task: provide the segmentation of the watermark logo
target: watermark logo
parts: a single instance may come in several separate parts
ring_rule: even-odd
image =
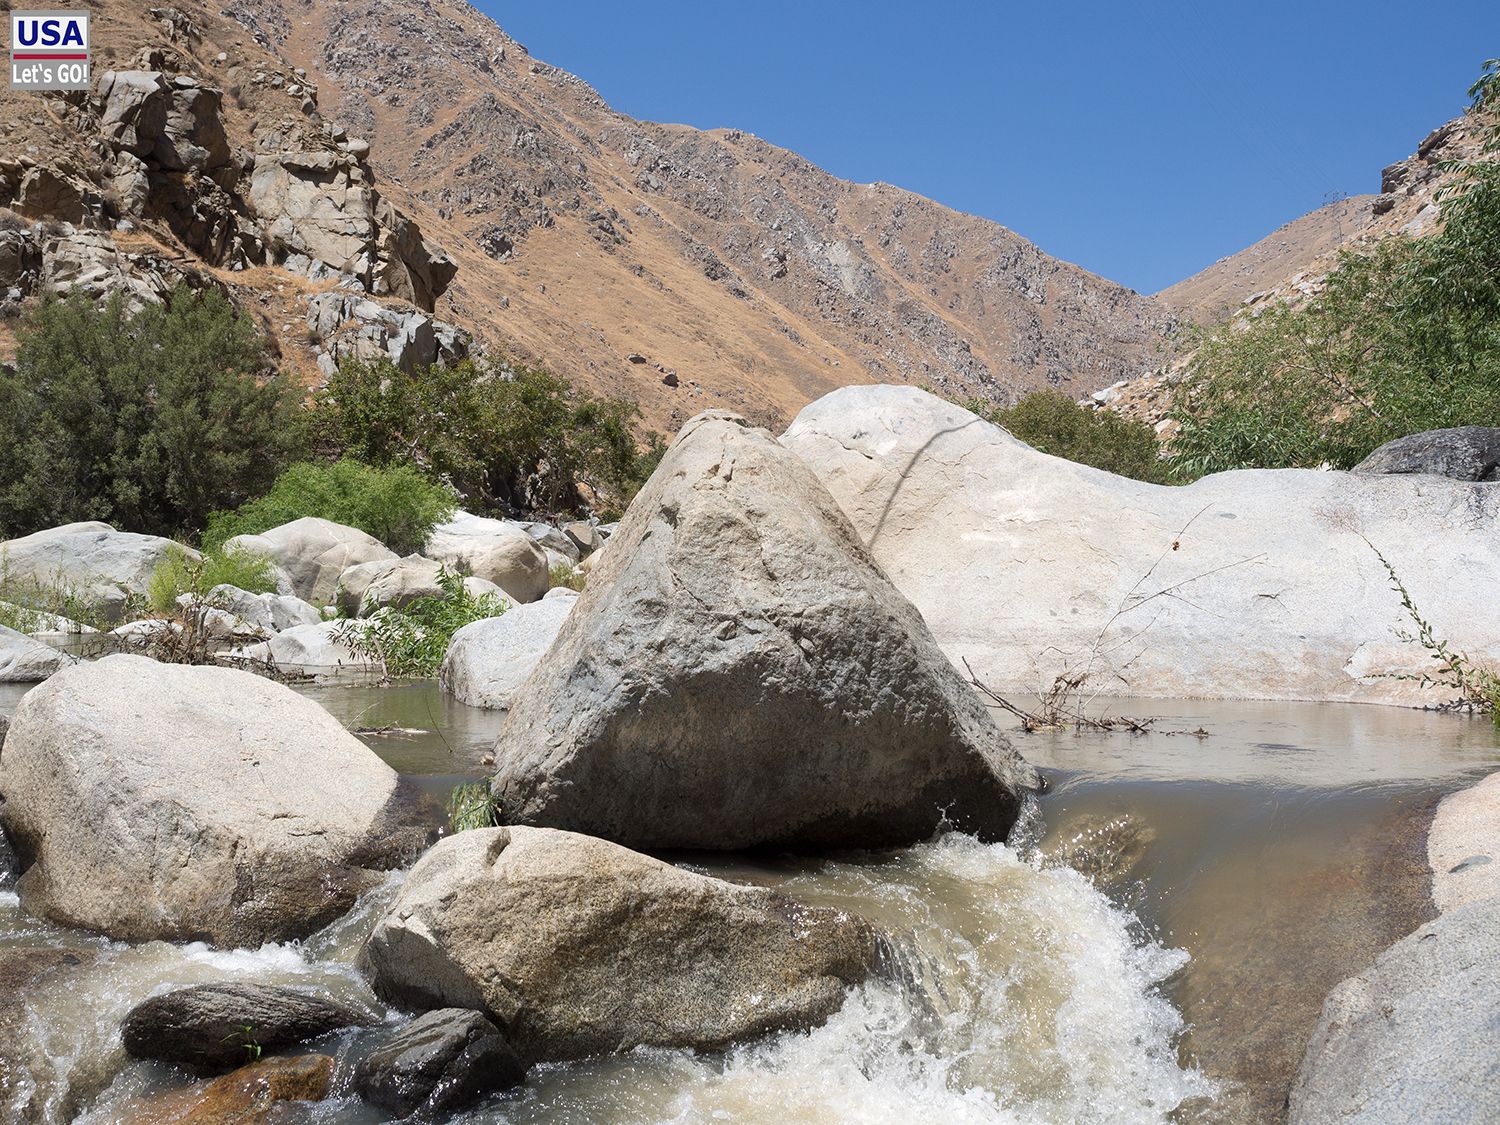
[[[90,84],[89,15],[86,11],[12,11],[10,15],[11,43],[11,88],[30,90],[87,90]]]

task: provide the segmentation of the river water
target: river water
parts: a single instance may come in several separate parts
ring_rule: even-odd
[[[533,1071],[524,1089],[492,1100],[459,1119],[467,1123],[926,1122],[1064,1123],[1274,1121],[1326,991],[1428,915],[1423,829],[1437,798],[1500,765],[1495,729],[1484,720],[1352,705],[1113,702],[1125,713],[1161,715],[1158,734],[1012,734],[1020,750],[1047,773],[1049,790],[1010,848],[953,834],[901,851],[813,857],[666,856],[720,877],[777,886],[803,900],[857,911],[897,935],[902,980],[865,985],[824,1028],[777,1036],[712,1058],[662,1050]],[[0,1002],[0,1091],[31,1120],[109,1122],[182,1077],[159,1065],[127,1062],[117,1045],[117,1022],[132,1005],[164,988],[226,977],[305,984],[399,1022],[375,999],[352,966],[359,944],[400,883],[398,873],[335,926],[305,942],[239,952],[155,943],[130,948],[28,919],[11,893],[0,894],[0,991],[14,979],[5,958],[44,958],[41,982]],[[305,689],[401,772],[436,796],[487,771],[498,717],[448,701],[430,685],[345,685]],[[349,1070],[374,1039],[370,1033],[346,1033],[317,1046],[340,1058],[337,1096],[316,1106],[299,1105],[290,1120],[361,1123],[386,1120],[347,1095]]]

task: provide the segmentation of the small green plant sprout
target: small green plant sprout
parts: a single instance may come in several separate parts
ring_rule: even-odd
[[[1413,680],[1423,687],[1434,687],[1455,691],[1455,697],[1448,706],[1454,709],[1466,709],[1489,714],[1500,728],[1500,671],[1478,664],[1465,653],[1455,651],[1422,614],[1391,562],[1371,542],[1370,547],[1386,571],[1391,585],[1400,598],[1404,609],[1415,627],[1415,632],[1399,629],[1396,634],[1401,640],[1418,645],[1427,651],[1436,666],[1432,671],[1415,674],[1396,675],[1392,678]]]
[[[263,1050],[261,1045],[255,1037],[255,1030],[253,1024],[246,1024],[236,1028],[221,1039],[221,1043],[233,1042],[239,1047],[245,1051],[247,1062],[255,1062],[261,1058]]]
[[[491,794],[489,782],[485,780],[460,784],[453,789],[447,803],[450,831],[455,833],[472,829],[494,827],[499,825],[499,805]]]

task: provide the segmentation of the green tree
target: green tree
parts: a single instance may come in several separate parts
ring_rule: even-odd
[[[1471,92],[1472,125],[1482,138],[1482,159],[1448,166],[1455,182],[1441,195],[1443,225],[1440,232],[1419,238],[1392,237],[1367,250],[1342,254],[1320,293],[1300,307],[1274,305],[1254,317],[1242,317],[1202,338],[1173,405],[1182,429],[1172,442],[1174,472],[1185,478],[1238,467],[1352,466],[1382,443],[1418,431],[1469,424],[1500,425],[1500,123],[1500,62],[1491,60]]]
[[[1157,482],[1166,480],[1154,430],[1146,423],[1124,417],[1112,411],[1083,407],[1060,391],[1048,390],[1031,393],[1009,407],[998,407],[982,399],[971,400],[965,407],[1044,453],[1136,479]]]
[[[607,507],[624,507],[659,458],[659,441],[653,433],[643,454],[633,433],[639,410],[622,399],[596,397],[541,369],[500,363],[466,363],[405,373],[386,361],[344,364],[315,399],[314,430],[321,449],[377,465],[409,464],[451,484],[468,506],[480,509],[567,511],[581,507],[580,485]]]
[[[283,377],[266,374],[262,342],[252,323],[216,291],[200,295],[179,287],[163,305],[147,305],[133,314],[119,292],[99,306],[80,294],[40,304],[19,326],[16,368],[0,372],[0,525],[9,536],[76,520],[101,519],[130,530],[170,535],[198,532],[212,509],[236,504],[264,489],[299,441],[299,393]]]

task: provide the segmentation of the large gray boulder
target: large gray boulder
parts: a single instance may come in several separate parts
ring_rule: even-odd
[[[690,420],[622,522],[552,647],[516,695],[497,741],[494,791],[509,822],[567,828],[641,847],[878,846],[924,839],[945,822],[993,839],[1005,836],[1036,779],[935,644],[920,616],[889,582],[823,487],[773,436],[734,416],[709,413]]]
[[[15,683],[29,683],[42,681],[75,662],[75,658],[29,636],[0,625],[0,682]]]
[[[332,605],[342,575],[348,568],[378,560],[395,560],[399,557],[372,536],[358,529],[316,517],[303,517],[258,534],[236,536],[226,541],[225,548],[242,550],[268,558],[287,573],[296,596],[316,606]]]
[[[318,608],[295,596],[272,593],[252,593],[223,583],[209,591],[208,600],[210,604],[225,611],[246,624],[271,632],[279,632],[301,625],[316,624],[322,621],[322,613]]]
[[[224,947],[301,937],[341,914],[382,877],[378,871],[406,862],[425,838],[425,831],[407,826],[413,812],[400,791],[396,774],[320,706],[265,678],[232,669],[167,665],[129,654],[67,668],[25,696],[15,714],[0,757],[0,821],[27,867],[17,887],[28,912],[125,940],[207,940]]]
[[[161,537],[118,531],[103,522],[80,522],[52,528],[0,543],[0,570],[7,585],[40,587],[67,592],[94,606],[110,621],[122,621],[128,598],[145,595],[152,575],[173,549],[198,559],[197,552]]]
[[[1303,470],[1252,470],[1215,474],[1183,488],[1147,484],[1042,454],[963,409],[912,387],[867,386],[839,389],[803,409],[782,439],[826,485],[894,584],[913,601],[955,664],[966,660],[992,686],[1034,696],[1062,673],[1087,671],[1086,692],[1140,696],[1341,700],[1411,704],[1441,703],[1455,692],[1422,684],[1433,664],[1427,651],[1397,635],[1414,629],[1375,549],[1389,560],[1440,637],[1481,662],[1500,662],[1500,488],[1427,476],[1391,476]]]
[[[379,995],[410,1008],[461,1007],[481,1010],[499,1025],[525,1063],[625,1052],[640,1046],[718,1049],[771,1031],[815,1026],[839,1009],[847,988],[871,974],[880,959],[882,942],[871,926],[840,911],[806,907],[768,889],[735,885],[682,870],[599,839],[546,829],[500,828],[464,831],[441,841],[413,868],[395,902],[377,924],[360,957]]]
[[[1488,898],[1451,910],[1382,953],[1371,967],[1339,985],[1328,997],[1289,1100],[1289,1125],[1389,1125],[1400,1122],[1441,1122],[1445,1125],[1479,1125],[1500,1120],[1500,961],[1495,944],[1500,928],[1500,900]]]
[[[1402,437],[1380,446],[1354,468],[1354,472],[1385,474],[1433,474],[1464,481],[1500,481],[1500,427],[1466,426],[1422,432]]]
[[[542,599],[550,585],[547,555],[538,542],[517,524],[458,511],[448,520],[434,528],[422,553],[456,571],[477,576],[497,584],[514,602],[527,603]]]
[[[337,595],[339,608],[348,616],[367,616],[383,608],[403,609],[419,599],[442,597],[443,591],[440,580],[444,571],[442,563],[416,554],[412,554],[398,559],[373,561],[349,568],[341,577]]]
[[[233,654],[240,659],[256,663],[269,663],[282,673],[307,676],[319,679],[358,678],[371,676],[382,671],[378,658],[352,647],[344,638],[348,622],[330,621],[298,625],[273,635],[266,641],[245,646]]]
[[[512,607],[500,616],[476,621],[457,630],[452,637],[439,672],[439,685],[466,705],[488,709],[507,709],[514,695],[550,647],[578,598],[572,591],[560,590],[558,596],[549,595],[539,602]]]
[[[303,989],[246,982],[225,982],[179,988],[147,999],[130,1010],[121,1024],[121,1041],[127,1053],[134,1058],[159,1060],[199,1069],[228,1069],[253,1060],[261,1051],[272,1052],[345,1027],[367,1026],[377,1022],[371,1013]]]

